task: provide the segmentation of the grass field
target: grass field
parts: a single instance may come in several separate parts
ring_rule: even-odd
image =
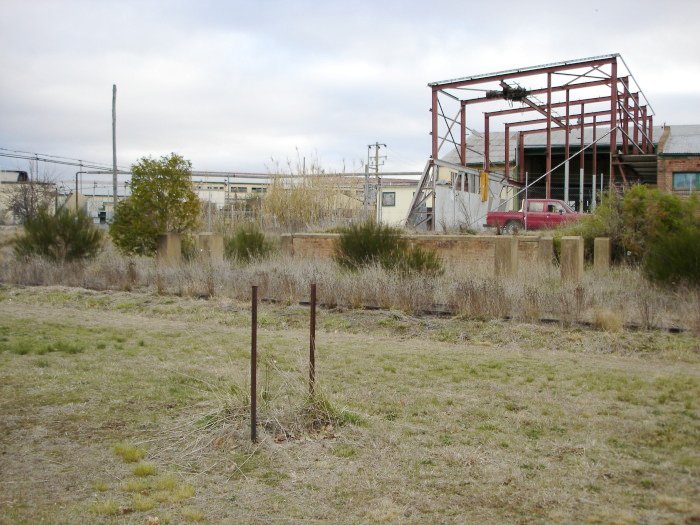
[[[313,404],[305,396],[308,311],[301,307],[262,304],[259,315],[260,443],[249,443],[248,408],[249,306],[227,298],[200,300],[143,293],[107,292],[61,287],[4,286],[0,290],[0,523],[540,523],[700,523],[700,338],[689,333],[615,331],[500,321],[418,318],[391,311],[320,310],[317,365],[320,394]]]

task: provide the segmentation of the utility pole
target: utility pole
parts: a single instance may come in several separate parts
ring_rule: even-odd
[[[386,144],[376,142],[373,144],[368,145],[368,160],[367,180],[368,178],[368,170],[374,168],[376,183],[375,199],[377,202],[377,221],[381,222],[381,181],[379,175],[379,167],[384,164],[384,160],[388,157],[385,155],[380,155],[380,150],[382,147],[387,148]],[[374,149],[374,155],[372,155],[372,149]]]
[[[114,205],[113,216],[116,214],[117,202],[118,202],[117,191],[117,165],[116,142],[116,97],[117,89],[116,84],[113,84],[112,109],[112,135],[113,157],[113,207]]]

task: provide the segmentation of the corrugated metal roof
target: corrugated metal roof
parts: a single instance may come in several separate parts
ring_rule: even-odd
[[[700,155],[700,125],[671,125],[670,132],[661,154],[678,155]]]

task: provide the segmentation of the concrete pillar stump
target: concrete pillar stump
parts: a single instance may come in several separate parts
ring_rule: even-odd
[[[611,242],[609,238],[594,238],[594,271],[597,273],[604,273],[609,271],[611,258]]]
[[[281,242],[281,249],[282,253],[290,256],[294,256],[293,239],[293,234],[284,234],[280,236]]]
[[[518,266],[518,239],[513,236],[499,236],[495,238],[495,275],[498,277],[513,277],[517,274]]]
[[[215,233],[200,233],[197,240],[197,246],[200,256],[214,263],[219,263],[223,262],[224,252],[224,246],[223,235]]]
[[[538,242],[538,246],[537,259],[539,263],[547,265],[552,265],[554,258],[554,251],[553,238],[549,237],[541,237]]]
[[[582,282],[584,271],[584,242],[582,237],[578,236],[566,237],[561,238],[561,255],[560,259],[561,267],[561,277],[562,281],[577,283]]]
[[[158,264],[172,265],[180,263],[181,259],[181,242],[180,235],[175,233],[166,233],[168,234],[159,235],[157,239],[156,257]]]

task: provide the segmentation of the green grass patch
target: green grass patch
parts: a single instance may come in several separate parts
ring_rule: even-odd
[[[113,452],[125,462],[128,463],[135,463],[141,461],[145,457],[146,453],[144,449],[129,443],[123,442],[114,445]]]

